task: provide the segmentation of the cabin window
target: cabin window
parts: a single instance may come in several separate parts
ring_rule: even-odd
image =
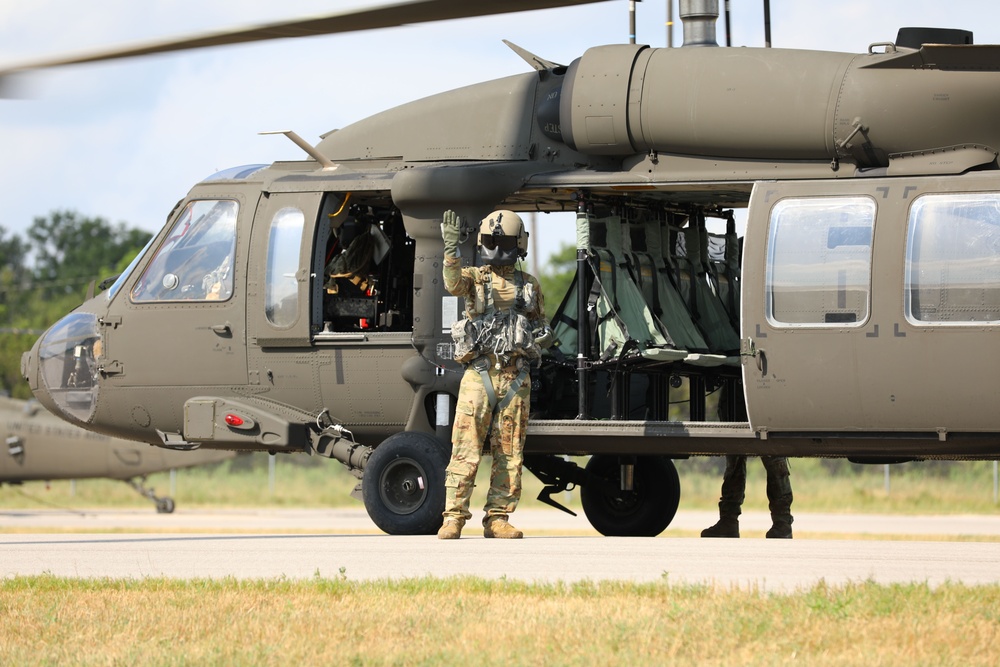
[[[300,251],[305,217],[303,211],[294,207],[284,207],[277,211],[271,222],[270,228],[265,281],[265,313],[269,322],[279,328],[288,328],[298,320],[300,306],[297,274],[300,266]]]
[[[191,300],[202,301],[226,301],[233,293],[233,266],[235,257],[238,202],[231,200],[195,200],[188,203],[180,213],[166,238],[132,290],[131,299],[136,302]]]
[[[772,326],[799,327],[861,327],[869,317],[871,284],[872,244],[876,205],[869,197],[816,197],[783,199],[771,210],[767,250],[766,285],[766,317]]]
[[[1000,194],[937,194],[918,197],[911,207],[908,219],[904,295],[906,319],[913,324],[967,324],[1000,323]]]

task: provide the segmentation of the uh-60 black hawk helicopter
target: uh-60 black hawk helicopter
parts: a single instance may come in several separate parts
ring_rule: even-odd
[[[152,502],[158,513],[172,513],[176,506],[173,497],[157,495],[154,489],[146,485],[146,477],[154,473],[224,461],[237,455],[233,451],[203,450],[192,452],[181,452],[152,447],[139,442],[110,437],[83,429],[55,417],[32,400],[28,402],[0,395],[0,484],[20,485],[26,482],[49,482],[55,480],[108,479],[123,481],[144,497]]]
[[[860,461],[1000,457],[1000,357],[993,348],[1000,326],[1000,46],[972,46],[972,34],[956,30],[908,29],[860,54],[752,48],[655,48],[625,44],[593,47],[566,67],[519,50],[534,70],[407,103],[326,135],[315,146],[302,142],[309,159],[228,169],[196,185],[172,212],[164,229],[109,288],[55,324],[22,359],[23,374],[47,408],[88,429],[168,447],[310,452],[335,458],[357,473],[365,505],[374,522],[388,533],[431,533],[440,525],[451,414],[459,380],[448,330],[463,308],[442,289],[442,212],[455,209],[470,227],[494,209],[577,212],[578,271],[574,288],[550,315],[559,341],[537,371],[526,464],[546,485],[543,497],[577,484],[588,520],[603,534],[656,535],[672,521],[681,489],[672,459],[725,453],[847,457]],[[310,33],[329,32],[571,3],[434,0],[99,55],[96,59]],[[352,234],[373,246],[370,263],[342,290],[324,270]],[[717,2],[681,3],[685,26],[714,42]],[[684,382],[690,389],[688,420],[669,420],[670,392]],[[746,209],[746,234],[738,239],[732,210]],[[706,409],[706,394],[721,392],[718,417]],[[709,234],[706,219],[722,220],[725,234]],[[591,455],[584,468],[564,456]],[[471,233],[462,255],[475,254]]]

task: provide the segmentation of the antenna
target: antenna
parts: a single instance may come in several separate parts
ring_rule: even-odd
[[[630,0],[629,5],[629,44],[636,44],[636,2],[642,0]]]
[[[667,47],[672,49],[673,45],[674,8],[674,0],[667,0],[667,16],[666,25]]]
[[[763,0],[764,22],[765,44],[765,48],[771,48],[771,31],[770,8],[770,0]]]
[[[268,131],[258,133],[264,135],[282,134],[286,136],[315,160],[325,169],[335,169],[336,165],[293,131],[288,130],[282,131]]]
[[[724,0],[725,27],[726,35],[726,46],[731,48],[732,44],[731,16],[730,11],[730,0]]]

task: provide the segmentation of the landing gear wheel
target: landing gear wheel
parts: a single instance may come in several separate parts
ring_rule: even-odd
[[[137,478],[123,480],[138,493],[154,503],[157,513],[173,513],[175,507],[175,503],[173,499],[169,497],[160,497],[155,494],[155,489],[145,487],[146,478],[144,475]]]
[[[444,444],[430,434],[419,432],[402,432],[389,437],[375,449],[366,464],[362,484],[362,495],[367,512],[375,524],[386,533],[396,535],[427,535],[436,533],[442,524],[445,497],[444,476],[450,455]]]
[[[585,514],[593,527],[605,536],[656,536],[668,526],[676,514],[680,497],[680,482],[675,466],[669,458],[654,456],[640,456],[635,458],[633,487],[632,491],[621,491],[621,464],[618,456],[596,455],[591,458],[586,467],[587,475],[599,477],[601,481],[580,485],[581,503]]]
[[[175,502],[171,497],[156,499],[155,505],[157,513],[162,513],[169,514],[174,512],[175,506]]]

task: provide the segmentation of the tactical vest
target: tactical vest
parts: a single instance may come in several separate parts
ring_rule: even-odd
[[[523,357],[530,361],[540,360],[541,352],[534,338],[532,324],[524,314],[537,310],[537,296],[533,283],[524,281],[523,271],[514,271],[514,301],[512,307],[501,309],[496,308],[492,271],[480,270],[474,273],[475,288],[473,297],[466,300],[466,318],[452,324],[452,335],[455,346],[454,359],[461,363],[470,363],[483,356],[493,354],[499,367],[508,366],[515,357]]]

